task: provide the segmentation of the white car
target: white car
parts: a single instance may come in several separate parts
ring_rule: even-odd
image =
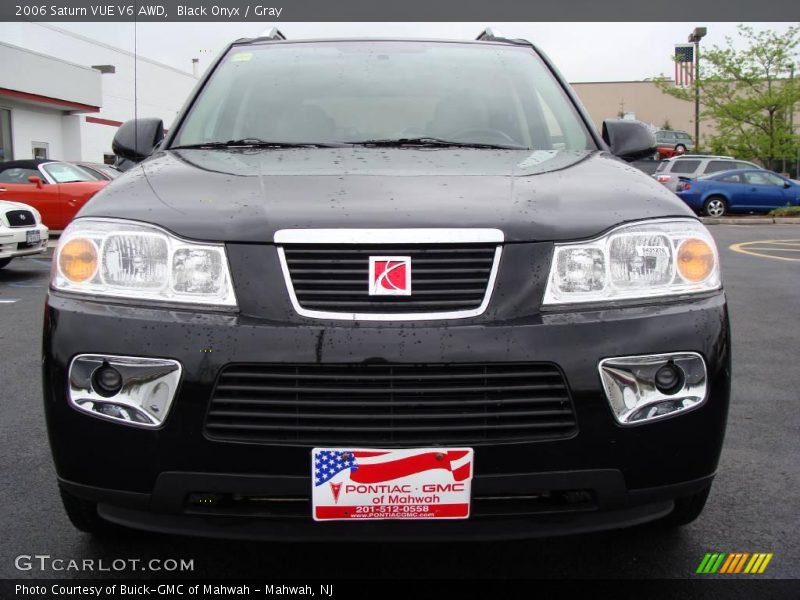
[[[28,205],[16,202],[0,201],[0,270],[8,265],[13,258],[46,252],[49,235],[49,230],[42,222],[41,216],[37,210]]]

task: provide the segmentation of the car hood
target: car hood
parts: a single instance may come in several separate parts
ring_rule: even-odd
[[[0,200],[0,211],[4,212],[10,210],[32,210],[32,207],[26,204],[18,202],[10,201],[4,201]]]
[[[445,149],[347,147],[330,149],[293,149],[179,150],[161,151],[108,185],[81,210],[78,217],[112,217],[133,219],[158,224],[181,236],[198,240],[237,242],[271,242],[277,230],[293,228],[496,228],[502,230],[507,241],[563,240],[590,237],[623,222],[666,216],[693,216],[683,202],[645,174],[604,152],[520,151],[449,148]]]

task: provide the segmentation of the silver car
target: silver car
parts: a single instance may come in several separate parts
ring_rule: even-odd
[[[652,177],[675,193],[680,176],[695,179],[701,176],[734,169],[761,169],[761,167],[753,163],[734,159],[733,157],[725,156],[701,155],[684,155],[661,161]]]

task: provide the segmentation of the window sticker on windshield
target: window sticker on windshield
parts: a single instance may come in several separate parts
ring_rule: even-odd
[[[243,62],[250,61],[253,55],[252,53],[248,52],[240,52],[232,55],[231,61],[236,62]]]

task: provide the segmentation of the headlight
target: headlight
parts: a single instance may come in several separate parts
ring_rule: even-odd
[[[556,244],[543,305],[552,305],[646,298],[697,293],[719,289],[721,285],[718,254],[713,238],[699,221],[688,220],[652,220],[619,227],[600,237],[586,242]]]
[[[224,245],[195,243],[178,238],[157,227],[123,220],[101,219],[78,219],[71,223],[60,238],[56,251],[51,287],[56,290],[98,296],[173,303],[181,303],[225,307],[237,306],[233,289]]]

